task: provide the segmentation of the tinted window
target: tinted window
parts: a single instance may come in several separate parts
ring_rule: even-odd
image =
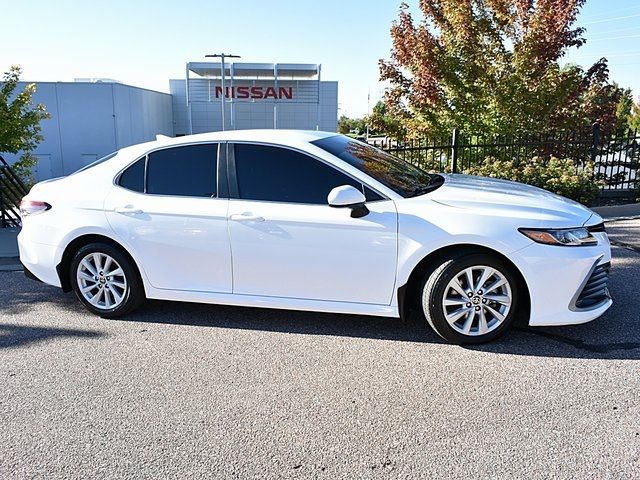
[[[118,184],[124,188],[138,192],[144,192],[145,156],[143,158],[137,161],[125,170],[120,176]]]
[[[146,193],[183,196],[211,197],[216,195],[216,184],[217,144],[204,144],[177,147],[160,150],[149,154],[147,166],[147,186]]]
[[[444,181],[443,177],[435,174],[432,175],[404,161],[365,143],[354,140],[342,135],[337,135],[314,141],[312,143],[352,165],[393,190],[404,197],[409,197],[425,193],[439,187]]]
[[[363,192],[369,201],[383,199],[380,195],[365,187],[359,182],[330,166],[301,153],[292,150],[269,146],[244,144],[235,144],[235,158],[239,195],[241,199],[316,204],[327,204],[327,196],[332,189],[341,185],[351,185]]]

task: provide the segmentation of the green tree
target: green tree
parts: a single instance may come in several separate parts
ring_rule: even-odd
[[[40,104],[33,105],[32,99],[36,89],[35,84],[29,84],[20,92],[16,92],[22,68],[18,66],[12,66],[9,71],[5,73],[0,88],[0,152],[7,153],[23,153],[14,167],[19,174],[29,182],[31,171],[37,160],[31,153],[42,140],[40,122],[44,119],[50,118],[44,105]]]
[[[560,66],[560,60],[569,48],[585,44],[584,29],[572,27],[585,0],[420,0],[419,7],[423,18],[416,23],[406,4],[401,5],[398,19],[391,25],[392,47],[390,60],[380,60],[381,80],[390,82],[384,100],[390,114],[404,122],[410,135],[443,134],[455,127],[471,133],[504,134],[536,133],[554,130],[584,128],[598,121],[604,130],[615,127],[616,107],[622,92],[618,87],[609,83],[607,61],[603,58],[586,70],[576,65]]]
[[[364,133],[366,129],[366,125],[364,119],[360,118],[351,118],[341,115],[338,121],[338,132],[342,134],[346,134],[353,133],[360,134]]]
[[[365,118],[365,122],[369,127],[371,135],[385,135],[397,138],[405,136],[406,130],[404,126],[400,120],[389,113],[388,109],[384,101],[378,101],[373,108],[372,113]]]
[[[338,122],[338,133],[343,134],[348,134],[350,131],[350,125],[349,118],[343,115],[339,117]]]
[[[624,89],[617,106],[616,115],[616,127],[620,130],[629,130],[636,131],[640,130],[640,104],[636,103],[633,98],[631,89]]]
[[[632,108],[632,113],[629,119],[628,124],[630,129],[636,132],[640,132],[640,104],[635,102]]]

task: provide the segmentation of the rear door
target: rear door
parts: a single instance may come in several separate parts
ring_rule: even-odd
[[[389,305],[393,295],[396,267],[397,245],[397,215],[394,202],[375,192],[333,166],[299,151],[271,145],[238,143],[231,147],[229,158],[230,186],[229,225],[233,260],[234,294]],[[360,188],[368,199],[369,214],[361,218],[351,218],[350,208],[332,208],[327,203],[327,196],[334,187],[347,184]]]
[[[227,227],[226,174],[218,175],[217,166],[219,143],[201,143],[160,149],[152,152],[140,159],[123,171],[105,202],[105,209],[109,222],[116,234],[130,249],[132,254],[141,264],[152,286],[162,289],[231,293],[231,257]]]

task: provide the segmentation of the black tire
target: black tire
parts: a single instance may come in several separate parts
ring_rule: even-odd
[[[126,315],[142,305],[146,299],[143,284],[136,266],[120,249],[105,243],[92,243],[82,247],[77,251],[72,259],[69,271],[71,285],[77,297],[89,311],[104,318],[116,318]],[[107,293],[110,287],[106,283],[106,278],[99,277],[99,281],[89,280],[84,289],[95,283],[97,288],[89,291],[89,296],[93,292],[98,293],[98,289],[105,290],[101,292],[104,306],[96,306],[89,301],[82,292],[81,282],[78,278],[80,268],[82,274],[90,273],[85,266],[80,266],[81,262],[90,255],[92,259],[93,254],[100,254],[108,256],[118,264],[123,273],[118,273],[113,278],[115,285],[126,284],[123,288],[110,285],[112,290],[116,289],[116,293]],[[105,297],[109,297],[115,306],[110,308]],[[121,299],[116,305],[116,294]],[[90,265],[95,267],[95,262]]]
[[[509,328],[513,322],[518,312],[518,283],[512,271],[512,266],[498,257],[490,254],[480,253],[471,253],[460,255],[446,260],[437,268],[425,276],[420,293],[420,299],[421,309],[428,323],[439,336],[453,344],[478,344],[492,341],[503,335]],[[507,282],[511,299],[509,308],[504,310],[505,314],[503,320],[499,320],[498,315],[494,316],[488,309],[493,308],[500,313],[499,309],[504,306],[486,299],[481,295],[474,294],[465,305],[446,307],[442,304],[446,294],[449,299],[454,295],[460,295],[459,301],[468,301],[460,294],[456,293],[454,289],[448,287],[455,277],[461,276],[465,270],[471,267],[480,269],[485,266],[490,267],[500,273]],[[471,331],[467,334],[461,332],[467,324],[463,323],[471,316],[466,314],[459,320],[451,324],[447,321],[445,309],[449,308],[449,315],[455,316],[459,309],[473,309],[473,318],[469,323],[476,331]],[[490,318],[494,324],[491,330],[484,334],[480,334],[478,305],[484,318]],[[471,270],[475,272],[481,277],[482,270]],[[491,296],[482,290],[481,286],[479,292]],[[474,283],[479,282],[480,278],[474,278]],[[508,287],[498,287],[506,291]],[[483,285],[490,286],[486,280]],[[499,277],[489,277],[495,280]],[[479,304],[472,303],[479,300]],[[500,297],[509,296],[504,294]],[[483,306],[486,301],[488,305]]]

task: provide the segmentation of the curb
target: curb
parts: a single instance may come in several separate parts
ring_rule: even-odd
[[[636,220],[640,219],[640,215],[636,216],[625,216],[615,217],[605,218],[603,219],[605,223],[610,222],[620,221],[631,220]]]
[[[10,264],[8,265],[0,265],[0,272],[18,272],[23,270],[23,266],[20,264]]]
[[[640,203],[628,203],[626,204],[618,205],[600,206],[590,207],[592,211],[593,211],[607,221],[621,219],[633,219],[640,218]]]
[[[13,271],[22,271],[23,267],[18,257],[12,256],[10,257],[0,257],[0,272]]]

